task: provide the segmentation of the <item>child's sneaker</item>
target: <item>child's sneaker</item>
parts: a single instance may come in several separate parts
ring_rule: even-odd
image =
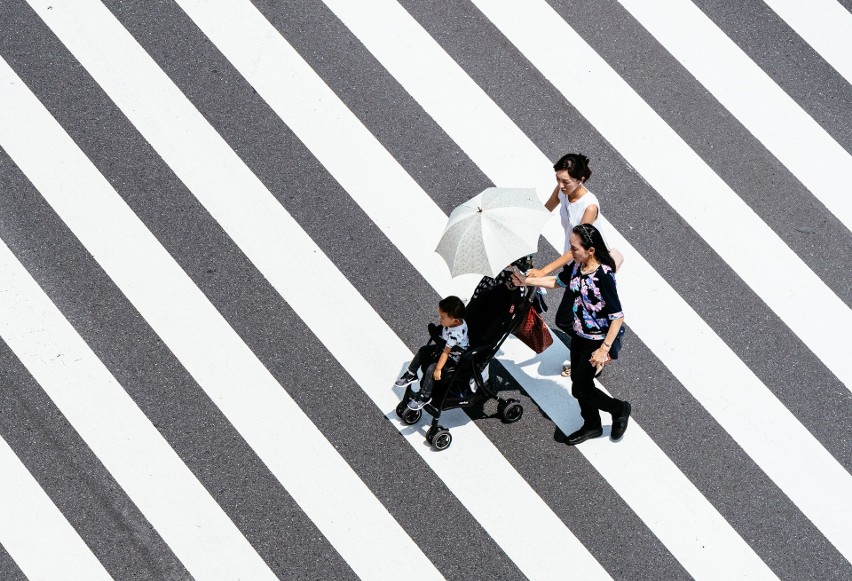
[[[424,401],[415,398],[408,401],[407,408],[414,411],[421,410],[426,405],[431,402],[431,398]]]
[[[418,378],[417,374],[408,370],[395,382],[395,386],[400,387],[405,387],[415,382]]]

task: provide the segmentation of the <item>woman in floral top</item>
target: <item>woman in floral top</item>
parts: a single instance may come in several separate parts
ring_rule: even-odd
[[[601,436],[603,432],[599,410],[609,412],[613,418],[611,436],[614,441],[620,439],[626,430],[631,408],[629,402],[617,400],[609,396],[594,385],[595,369],[607,362],[610,349],[622,325],[624,317],[616,289],[615,264],[598,230],[590,224],[582,224],[573,228],[570,240],[573,261],[568,263],[558,276],[534,277],[514,277],[517,284],[550,288],[561,287],[566,289],[555,318],[556,325],[571,336],[571,366],[572,394],[577,398],[584,422],[581,428],[568,436],[567,443],[574,446],[588,439]]]

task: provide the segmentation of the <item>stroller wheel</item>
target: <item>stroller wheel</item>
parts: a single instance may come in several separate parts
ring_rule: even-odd
[[[518,400],[510,399],[505,401],[505,403],[501,402],[499,409],[500,414],[506,423],[514,423],[521,419],[523,412],[523,408]]]
[[[399,418],[402,418],[407,407],[405,400],[403,400],[396,408],[395,410],[396,414]]]
[[[409,425],[413,425],[417,423],[420,419],[422,415],[422,410],[411,410],[406,406],[400,417],[405,424]]]
[[[452,436],[447,428],[439,427],[433,434],[430,441],[433,447],[437,450],[441,451],[449,447],[452,441]]]
[[[427,431],[425,435],[425,439],[426,439],[428,443],[432,444],[433,438],[438,432],[442,430],[447,430],[443,426],[437,425],[432,425]]]

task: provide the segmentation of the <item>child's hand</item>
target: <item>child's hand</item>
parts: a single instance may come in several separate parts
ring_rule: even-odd
[[[442,374],[442,370],[437,368],[436,368],[433,373],[433,379],[436,381],[440,381],[441,379]]]

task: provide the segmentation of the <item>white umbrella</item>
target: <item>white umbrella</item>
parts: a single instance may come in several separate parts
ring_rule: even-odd
[[[453,210],[436,250],[446,261],[453,277],[467,273],[474,273],[494,277],[508,265],[519,258],[537,251],[540,232],[550,215],[536,194],[535,190],[530,188],[505,188],[491,187]]]

